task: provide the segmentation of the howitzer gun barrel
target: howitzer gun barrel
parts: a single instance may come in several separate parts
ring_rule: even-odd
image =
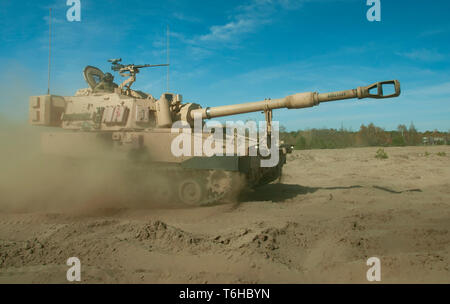
[[[400,95],[400,83],[396,80],[392,80],[388,81],[378,82],[371,85],[354,89],[320,94],[316,92],[299,93],[278,99],[268,100],[239,104],[214,107],[198,109],[191,111],[191,117],[194,118],[199,116],[203,119],[233,115],[252,112],[263,111],[282,108],[295,109],[311,107],[317,105],[322,102],[326,102],[340,100],[355,98],[361,99],[364,98],[374,98],[379,99],[396,97]],[[383,87],[388,85],[393,85],[395,92],[386,96],[383,91]]]

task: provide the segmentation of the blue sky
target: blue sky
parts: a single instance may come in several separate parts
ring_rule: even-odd
[[[169,0],[163,1],[81,0],[81,22],[67,22],[66,17],[66,0],[38,1],[0,0],[0,60],[2,67],[0,78],[0,114],[25,121],[29,95],[45,94],[47,86],[48,34],[48,8],[53,8],[52,94],[73,95],[77,88],[86,87],[81,73],[85,65],[95,65],[109,72],[108,58],[122,57],[124,62],[157,64],[166,62],[166,26],[170,25],[170,90],[183,95],[185,101],[197,102],[206,107],[281,97],[303,91],[316,91],[323,92],[347,89],[381,80],[400,79],[402,86],[402,97],[389,100],[351,100],[323,104],[310,109],[298,110],[276,110],[273,117],[290,130],[327,127],[359,129],[360,125],[372,122],[387,129],[395,129],[399,123],[408,124],[412,121],[419,130],[450,130],[450,1],[381,0],[381,22],[370,22],[365,18],[368,7],[365,0],[305,0],[191,1]],[[166,90],[166,68],[143,69],[134,87],[158,96]],[[235,119],[263,119],[263,114],[236,115]],[[122,79],[119,75],[115,75],[117,83]]]

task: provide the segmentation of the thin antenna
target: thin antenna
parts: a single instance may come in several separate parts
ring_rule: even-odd
[[[170,71],[170,50],[169,45],[170,41],[169,37],[170,37],[169,29],[169,25],[167,23],[167,34],[166,32],[167,38],[166,37],[167,47],[167,82],[167,91],[168,93],[170,88],[169,84],[170,76],[169,77]]]
[[[50,95],[50,76],[51,58],[51,11],[52,9],[50,7],[49,12],[49,50],[48,67],[48,86],[47,95]]]

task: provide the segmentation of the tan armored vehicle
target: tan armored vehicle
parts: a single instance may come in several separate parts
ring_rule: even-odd
[[[203,108],[196,103],[184,102],[180,94],[165,92],[157,99],[150,94],[130,89],[140,68],[152,65],[122,65],[119,59],[112,59],[112,69],[128,79],[118,86],[113,81],[113,76],[91,66],[84,68],[83,75],[90,88],[78,90],[74,96],[43,95],[30,97],[29,118],[31,124],[38,126],[48,126],[64,129],[45,133],[42,137],[43,152],[53,155],[75,158],[103,158],[107,154],[126,161],[142,172],[137,182],[146,185],[143,189],[154,199],[176,201],[191,205],[202,205],[222,200],[244,184],[248,187],[255,187],[272,182],[281,176],[281,170],[291,149],[279,142],[272,124],[272,110],[281,108],[296,109],[312,107],[324,102],[355,98],[389,98],[400,96],[400,85],[397,80],[378,82],[366,87],[359,87],[351,90],[320,94],[315,92],[300,93],[277,99],[214,107]],[[259,129],[256,137],[254,130],[245,125],[244,133],[238,132],[238,128],[213,128],[204,123],[208,119],[258,111],[265,113],[264,133]],[[392,87],[389,96],[383,93],[385,86]],[[151,175],[152,183],[145,183],[146,174]]]

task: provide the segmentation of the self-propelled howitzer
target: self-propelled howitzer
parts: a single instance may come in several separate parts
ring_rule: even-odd
[[[141,192],[150,198],[165,201],[180,201],[186,204],[195,205],[207,204],[226,198],[243,184],[248,187],[255,187],[272,182],[281,176],[281,170],[286,161],[286,154],[290,152],[289,148],[271,137],[272,110],[282,108],[295,109],[311,107],[324,102],[354,98],[388,98],[400,96],[400,83],[395,80],[376,83],[372,85],[345,91],[320,94],[314,92],[294,94],[283,98],[223,106],[202,108],[199,104],[183,102],[181,94],[163,93],[158,100],[150,94],[111,84],[102,86],[106,90],[96,90],[100,81],[112,82],[112,76],[105,77],[102,71],[89,65],[84,71],[84,76],[90,88],[78,90],[75,96],[42,95],[30,97],[29,120],[33,125],[63,128],[63,132],[47,132],[42,135],[42,145],[44,153],[80,159],[93,158],[104,159],[106,155],[129,162],[129,167],[144,172],[136,183],[145,182]],[[204,143],[213,136],[218,136],[207,131],[203,123],[205,119],[259,111],[265,112],[268,138],[266,144],[272,155],[261,153],[261,145],[257,139],[240,134],[225,134],[221,137],[225,140],[214,142],[213,154],[205,148]],[[262,165],[263,161],[275,156],[276,162],[271,165]],[[182,121],[183,128],[177,129],[173,128],[173,123]],[[385,94],[386,86],[390,86],[392,94]],[[198,121],[202,132],[195,132]],[[146,174],[153,176],[146,181]],[[195,145],[200,142],[200,149]]]

